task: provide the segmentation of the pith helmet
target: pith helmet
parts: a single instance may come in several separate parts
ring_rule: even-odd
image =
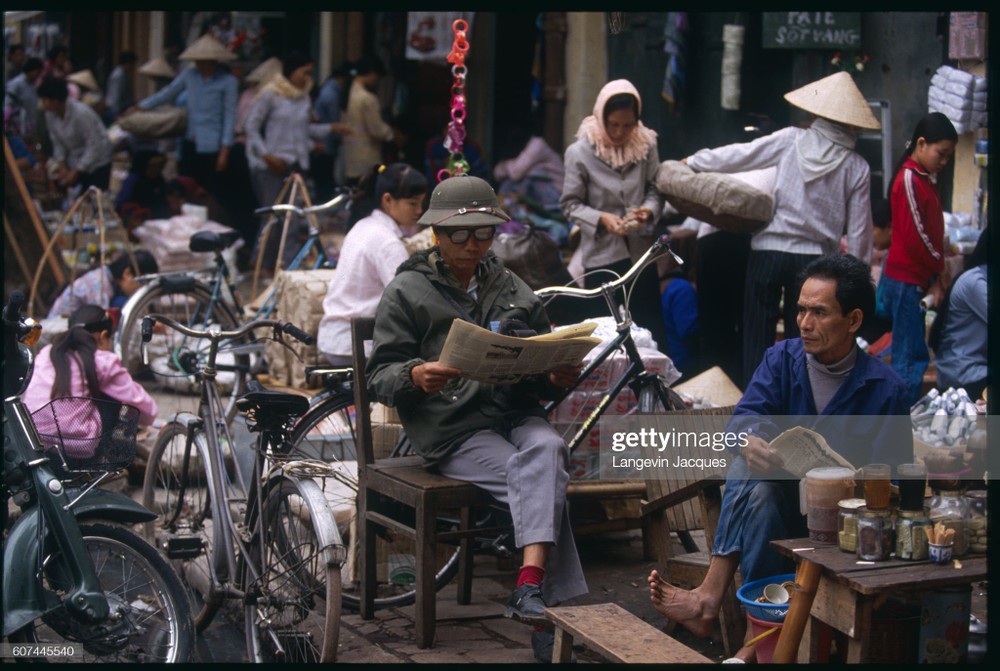
[[[492,187],[483,179],[466,174],[461,174],[442,181],[434,187],[428,209],[417,222],[426,226],[461,227],[498,225],[511,219],[499,206],[498,200]]]
[[[851,75],[845,72],[838,72],[785,94],[784,98],[791,104],[817,116],[848,125],[866,129],[878,130],[881,126],[863,95],[855,83]]]

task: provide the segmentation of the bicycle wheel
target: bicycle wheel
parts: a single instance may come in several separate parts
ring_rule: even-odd
[[[358,477],[353,397],[346,392],[332,395],[313,407],[299,419],[291,435],[292,454],[303,458],[318,459],[333,465],[339,473],[337,477],[323,479],[319,482],[335,516],[340,534],[348,548],[348,558],[342,570],[343,608],[356,612],[360,609],[359,568],[357,555],[360,551],[356,540]],[[375,608],[407,605],[415,602],[415,559],[413,545],[406,539],[398,538],[389,530],[384,530],[377,542],[377,554],[379,582],[375,600]],[[441,589],[458,573],[458,545],[439,545],[434,588]],[[400,516],[414,515],[412,510],[398,510]],[[441,524],[453,525],[453,521],[441,519]]]
[[[193,649],[194,638],[188,603],[176,574],[154,549],[133,533],[121,527],[100,524],[80,525],[83,541],[110,606],[112,614],[108,621],[94,625],[83,624],[71,617],[63,607],[57,607],[9,636],[11,641],[48,645],[75,644],[77,656],[62,658],[66,661],[94,663],[124,662],[129,663],[182,663],[188,661]],[[54,549],[46,558],[41,577],[45,589],[52,594],[66,594],[72,591],[72,573],[66,562],[79,562],[79,558],[67,558]]]
[[[193,416],[182,415],[178,421],[170,422],[161,429],[146,467],[143,485],[143,505],[159,517],[143,526],[147,541],[167,555],[188,592],[197,631],[202,632],[212,620],[220,605],[218,601],[204,598],[211,583],[211,558],[215,541],[211,507],[210,480],[208,476],[208,444],[204,432],[197,432],[192,443],[186,474],[184,466],[187,438],[186,420]]]
[[[207,341],[188,338],[171,329],[154,334],[148,346],[149,365],[143,364],[141,350],[141,323],[144,316],[153,313],[163,314],[191,327],[202,328],[212,325],[224,330],[236,328],[241,323],[229,306],[216,297],[208,286],[193,280],[173,283],[162,281],[138,296],[137,302],[126,307],[122,323],[116,338],[116,349],[125,367],[133,377],[153,376],[161,387],[175,392],[196,395],[198,391],[198,382],[193,374],[209,351]],[[221,345],[217,359],[218,375],[216,381],[224,393],[226,421],[231,421],[236,413],[235,400],[245,393],[251,365],[249,353],[237,350],[237,346],[249,344],[248,338]]]
[[[251,662],[298,662],[311,663],[335,661],[339,639],[341,608],[341,568],[330,558],[334,549],[326,544],[334,542],[328,530],[334,526],[332,519],[326,520],[327,531],[317,516],[329,514],[325,501],[309,500],[294,482],[281,477],[267,494],[262,507],[261,530],[251,540],[247,553],[242,560],[241,585],[246,594],[245,621],[247,649]]]

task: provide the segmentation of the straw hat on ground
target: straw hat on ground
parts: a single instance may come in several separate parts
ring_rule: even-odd
[[[93,74],[88,68],[71,74],[66,77],[67,81],[72,82],[91,91],[98,91],[99,87]]]
[[[230,61],[236,59],[236,55],[227,50],[223,44],[216,38],[210,34],[206,33],[185,49],[178,57],[180,60],[197,61]]]
[[[159,77],[173,79],[176,75],[175,71],[163,57],[157,57],[141,66],[137,71],[151,77]]]
[[[846,72],[838,72],[785,94],[784,98],[791,104],[815,115],[840,123],[866,129],[877,130],[881,128],[868,103],[854,81],[852,76]]]
[[[282,72],[282,61],[276,57],[271,57],[264,61],[251,71],[245,78],[246,83],[261,84],[265,84],[276,74]]]

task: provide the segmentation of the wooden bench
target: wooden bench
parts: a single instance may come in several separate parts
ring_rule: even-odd
[[[565,663],[570,661],[574,636],[583,645],[611,661],[623,663],[710,664],[714,662],[612,602],[600,604],[546,608],[545,614],[555,627],[553,654],[553,663]]]

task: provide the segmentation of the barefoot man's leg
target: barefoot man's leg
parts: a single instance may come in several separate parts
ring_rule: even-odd
[[[656,570],[652,571],[648,578],[651,600],[654,607],[659,613],[683,626],[697,636],[707,636],[711,634],[720,610],[723,597],[734,578],[739,565],[739,555],[735,553],[727,556],[712,555],[707,573],[701,585],[690,591],[673,586],[662,580]]]

